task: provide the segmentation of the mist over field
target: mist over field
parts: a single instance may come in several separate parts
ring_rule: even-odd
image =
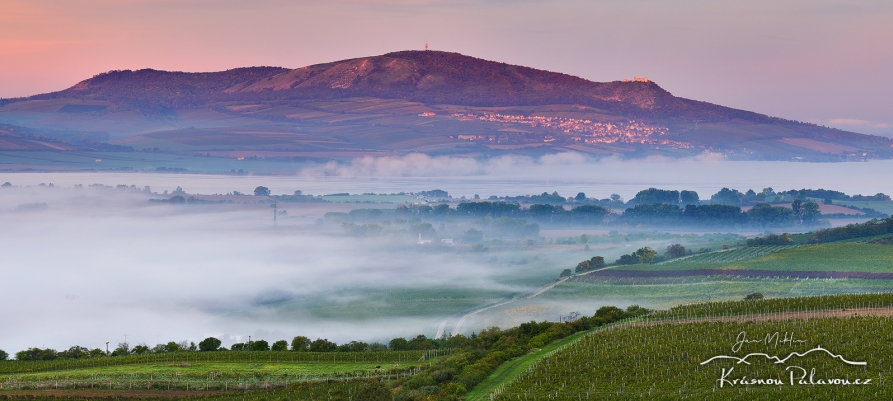
[[[357,193],[372,192],[376,193],[411,192],[440,188],[449,191],[454,197],[520,195],[556,191],[567,197],[582,191],[588,195],[603,198],[615,192],[628,199],[641,189],[651,187],[698,191],[703,197],[726,187],[743,191],[771,187],[780,190],[808,188],[829,188],[853,194],[893,193],[893,184],[887,176],[893,165],[890,160],[841,163],[807,163],[760,161],[723,161],[715,154],[705,153],[698,158],[677,160],[658,158],[627,160],[612,158],[595,159],[578,153],[560,153],[541,157],[511,156],[477,158],[413,154],[389,157],[366,157],[344,162],[331,162],[320,164],[300,164],[281,162],[266,162],[262,164],[246,164],[247,173],[241,175],[227,174],[164,174],[102,171],[86,172],[0,174],[0,181],[9,181],[16,185],[35,185],[49,183],[66,186],[97,183],[109,185],[150,185],[155,191],[172,190],[179,186],[190,192],[207,194],[237,191],[249,192],[258,185],[268,186],[274,194],[291,194],[296,188],[315,195],[343,192]]]
[[[381,238],[351,238],[337,231],[314,228],[314,218],[281,219],[278,229],[273,228],[271,210],[266,204],[256,207],[150,204],[143,195],[111,190],[32,187],[1,189],[0,206],[4,286],[0,299],[5,306],[1,314],[4,349],[16,350],[32,346],[63,348],[76,344],[93,348],[124,341],[125,333],[130,344],[189,340],[197,342],[208,335],[227,336],[226,343],[266,333],[269,340],[288,339],[298,334],[340,341],[359,339],[385,341],[394,336],[425,334],[433,337],[438,316],[353,320],[321,318],[294,312],[288,320],[263,308],[284,300],[312,300],[332,304],[361,300],[370,289],[445,287],[492,291],[527,291],[527,287],[496,284],[490,278],[494,268],[443,255],[410,252]],[[288,205],[293,215],[300,216],[301,205]]]
[[[419,155],[357,159],[350,162],[319,164],[273,175],[169,174],[122,172],[23,173],[0,174],[0,184],[9,181],[14,186],[0,188],[0,246],[3,256],[4,290],[0,293],[3,348],[8,351],[37,346],[63,349],[75,344],[92,348],[121,342],[153,344],[218,336],[227,345],[252,337],[273,341],[301,335],[341,342],[356,340],[385,342],[396,336],[434,335],[456,330],[465,333],[492,325],[511,326],[532,319],[555,319],[570,312],[589,314],[602,305],[625,305],[641,301],[618,295],[541,299],[492,308],[470,316],[457,330],[458,319],[469,312],[526,294],[555,279],[560,271],[598,253],[611,261],[641,245],[635,241],[623,245],[562,248],[484,254],[421,251],[412,232],[359,238],[347,235],[339,223],[324,222],[323,214],[362,208],[394,209],[398,204],[279,203],[286,212],[274,227],[270,205],[244,196],[238,203],[172,205],[148,200],[167,198],[179,186],[189,194],[250,193],[261,184],[278,194],[384,193],[444,189],[455,198],[536,194],[556,191],[567,198],[583,191],[590,197],[604,198],[615,192],[628,199],[647,187],[698,191],[703,200],[724,186],[740,190],[822,188],[867,194],[893,191],[887,177],[891,161],[830,164],[715,161],[708,154],[699,159],[627,161],[616,159],[595,160],[571,153],[538,158],[511,156],[487,159]],[[558,231],[539,234],[551,238],[607,233],[609,227]],[[677,240],[647,240],[644,244],[660,249]],[[689,232],[715,232],[727,229],[688,227]],[[544,255],[542,260],[527,260],[534,255]],[[454,233],[468,227],[451,227]]]

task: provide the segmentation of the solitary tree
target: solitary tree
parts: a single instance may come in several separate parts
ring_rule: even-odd
[[[213,337],[209,337],[199,342],[199,351],[217,351],[221,345],[221,340],[217,339]]]
[[[559,278],[567,277],[572,275],[572,271],[569,269],[565,269],[560,273]]]
[[[797,199],[792,202],[792,210],[796,219],[799,224],[803,224],[803,211],[802,207],[803,203],[801,200]]]
[[[295,336],[291,342],[291,351],[297,351],[302,352],[307,351],[312,341],[308,337],[302,336]]]
[[[261,186],[259,186],[255,188],[254,192],[255,196],[270,196],[270,191],[267,187]]]
[[[278,340],[272,344],[271,349],[273,351],[286,351],[288,348],[288,342],[284,340]]]
[[[635,253],[636,258],[637,256],[639,264],[648,264],[652,263],[657,254],[658,253],[651,248],[646,246],[638,249]]]
[[[807,225],[814,225],[821,214],[819,204],[815,202],[806,202],[802,204],[801,218],[802,224]]]
[[[7,360],[9,356],[10,355],[6,352],[2,350],[0,350],[0,361]]]
[[[685,247],[679,244],[673,244],[666,247],[666,255],[671,258],[675,258],[683,256],[687,253]]]

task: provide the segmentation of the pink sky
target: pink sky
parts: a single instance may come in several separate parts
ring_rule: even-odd
[[[63,89],[106,70],[150,68],[189,71],[212,71],[244,66],[267,65],[293,67],[407,49],[421,49],[427,39],[434,50],[454,51],[478,57],[572,74],[600,82],[645,75],[676,95],[774,115],[870,133],[893,133],[893,1],[758,1],[738,2],[609,0],[605,1],[471,0],[315,0],[293,1],[195,0],[70,0],[0,1],[0,97],[24,96]]]

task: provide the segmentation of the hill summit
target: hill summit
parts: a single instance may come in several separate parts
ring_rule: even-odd
[[[766,120],[766,116],[676,97],[651,81],[634,81],[594,82],[570,75],[480,59],[456,53],[436,51],[402,51],[376,56],[359,58],[309,66],[292,70],[275,67],[250,67],[210,73],[192,73],[157,71],[153,69],[113,71],[97,75],[63,91],[34,97],[38,99],[68,97],[83,99],[116,101],[141,100],[172,108],[226,100],[301,99],[368,97],[388,99],[403,99],[426,103],[478,106],[524,106],[558,104],[580,104],[611,112],[643,117],[668,117],[705,119],[715,121],[742,118],[749,120]]]
[[[278,67],[252,67],[205,73],[168,72],[150,69],[114,71],[99,74],[62,91],[6,101],[0,108],[0,123],[5,115],[28,113],[30,128],[66,131],[108,131],[112,143],[142,149],[217,152],[250,150],[285,152],[311,152],[324,157],[329,152],[409,152],[477,154],[520,153],[538,154],[570,150],[595,154],[687,156],[707,151],[738,159],[797,160],[829,161],[893,157],[890,139],[816,126],[675,96],[650,80],[595,82],[570,75],[475,58],[456,53],[433,51],[403,51],[290,69]]]

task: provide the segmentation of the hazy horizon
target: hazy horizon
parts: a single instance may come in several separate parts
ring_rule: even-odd
[[[358,193],[415,192],[436,189],[446,190],[455,197],[532,195],[555,191],[564,196],[573,196],[580,192],[601,199],[616,193],[628,200],[639,191],[651,187],[680,190],[696,190],[703,200],[724,187],[746,191],[771,187],[778,191],[796,189],[832,189],[851,194],[873,195],[879,192],[893,194],[893,183],[885,179],[893,161],[879,160],[864,162],[817,163],[773,161],[726,161],[706,156],[700,158],[676,160],[653,158],[639,160],[595,159],[576,153],[562,153],[543,157],[505,156],[480,160],[472,158],[413,154],[397,157],[365,157],[342,163],[333,162],[298,166],[271,174],[243,175],[186,173],[164,174],[145,172],[0,172],[0,181],[22,186],[54,183],[59,186],[88,185],[93,184],[150,186],[156,192],[172,191],[179,186],[190,193],[223,194],[235,191],[250,193],[258,184],[270,188],[273,194],[291,194],[295,189],[315,195],[343,192]]]

